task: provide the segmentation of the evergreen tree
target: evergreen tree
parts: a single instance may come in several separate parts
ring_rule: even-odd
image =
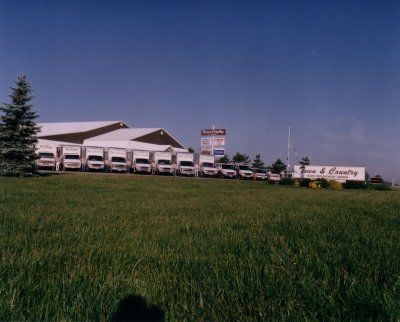
[[[230,161],[229,157],[227,157],[229,156],[225,154],[224,156],[218,159],[218,163],[229,163]]]
[[[308,156],[304,157],[299,161],[299,165],[300,164],[303,166],[309,165],[310,163],[310,158],[309,160]]]
[[[32,105],[28,103],[34,98],[30,95],[32,91],[30,85],[27,81],[25,76],[19,76],[16,82],[16,87],[11,87],[11,93],[9,96],[12,102],[0,106],[1,115],[0,116],[0,175],[7,176],[31,176],[37,173],[36,159],[38,158],[35,152],[35,145],[37,141],[36,135],[39,129],[35,122],[37,116],[36,112],[32,111]]]
[[[278,174],[286,170],[287,166],[281,159],[277,159],[272,165],[272,172]]]
[[[257,153],[253,161],[252,166],[253,168],[257,168],[260,169],[265,167],[265,165],[263,161],[261,159],[260,153]]]
[[[250,162],[249,156],[245,154],[243,154],[239,152],[238,152],[233,156],[232,161],[238,163],[245,163]]]

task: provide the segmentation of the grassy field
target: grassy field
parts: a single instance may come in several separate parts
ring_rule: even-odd
[[[230,181],[148,177],[67,175],[27,179],[0,178],[0,320],[94,320],[109,320],[121,302],[133,295],[141,296],[146,302],[164,313],[167,320],[200,319],[230,320],[299,319],[384,319],[400,319],[400,191],[333,191],[277,186],[256,182]]]

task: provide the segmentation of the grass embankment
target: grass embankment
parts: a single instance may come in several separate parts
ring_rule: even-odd
[[[236,318],[243,319],[400,319],[400,191],[313,191],[309,189],[277,186],[255,182],[205,180],[122,176],[85,176],[73,175],[29,179],[0,178],[0,281],[0,320],[85,319],[109,319],[120,301],[128,295],[140,295],[150,304],[161,308],[167,320],[198,319],[232,320]]]

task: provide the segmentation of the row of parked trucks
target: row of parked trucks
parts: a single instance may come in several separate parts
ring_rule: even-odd
[[[37,152],[39,156],[37,163],[39,168],[57,171],[73,170],[80,171],[123,172],[166,174],[175,174],[185,176],[196,176],[249,179],[254,178],[261,180],[280,181],[280,176],[269,172],[265,169],[251,169],[247,164],[225,164],[215,163],[213,156],[203,155],[181,152],[176,153],[163,151],[155,152],[136,150],[131,151],[121,148],[110,148],[70,145],[55,146],[50,144],[39,144],[37,148]]]

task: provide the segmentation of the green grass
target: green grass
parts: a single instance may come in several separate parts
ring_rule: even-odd
[[[287,187],[257,182],[229,181],[147,177],[66,175],[32,179],[0,178],[0,320],[108,320],[123,297],[136,293],[163,310],[167,320],[200,319],[231,320],[297,319],[358,319],[400,319],[400,191],[332,191]]]

